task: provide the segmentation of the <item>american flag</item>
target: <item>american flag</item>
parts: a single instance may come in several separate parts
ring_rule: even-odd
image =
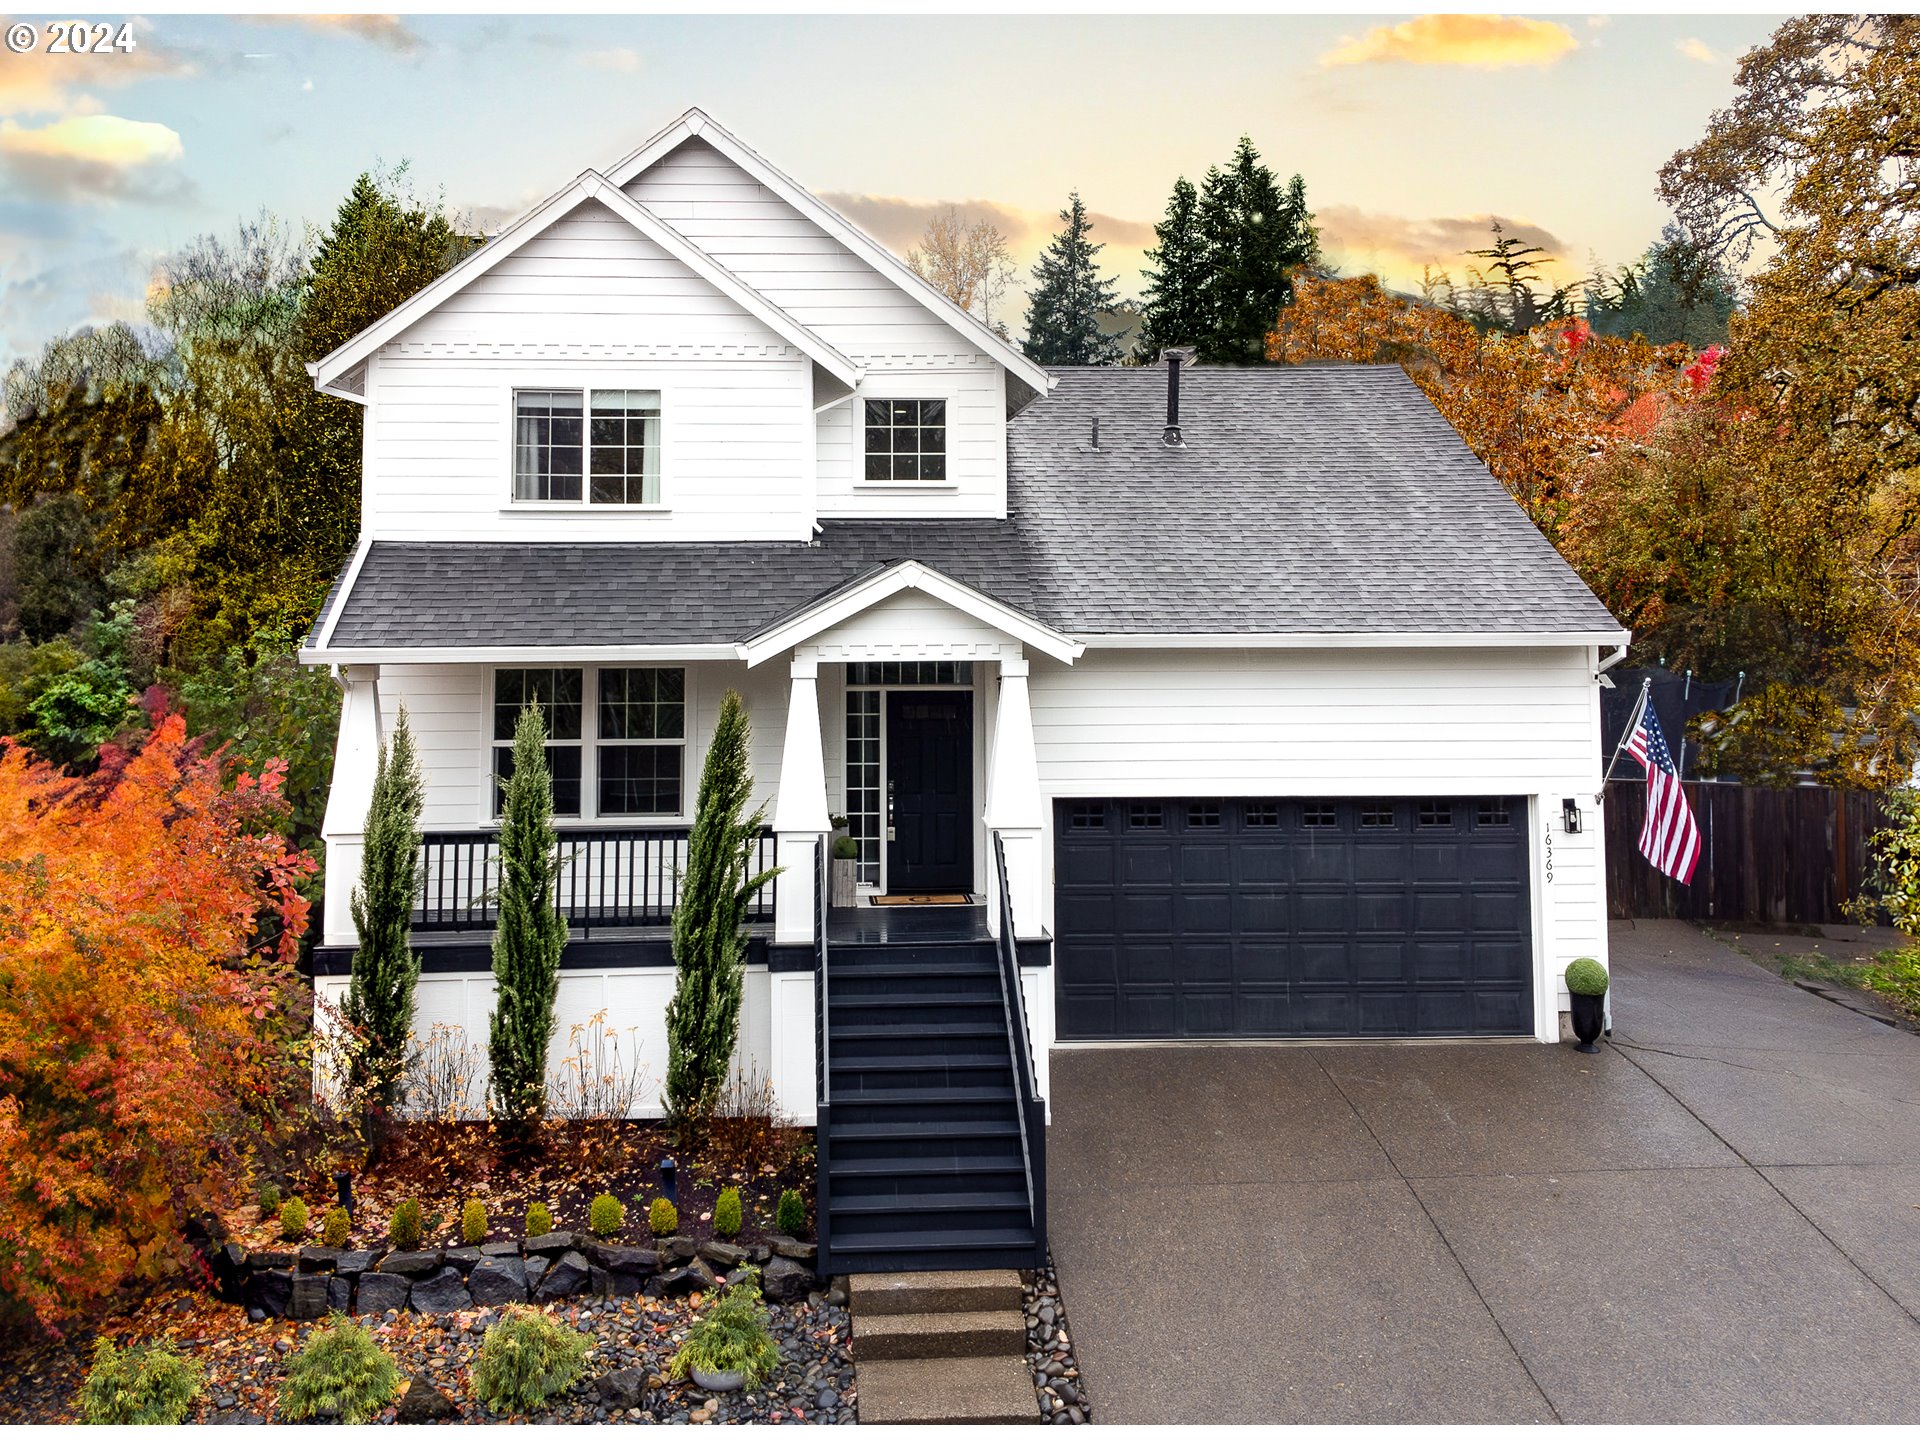
[[[1646,816],[1639,840],[1639,851],[1661,872],[1683,884],[1689,883],[1701,851],[1701,837],[1678,772],[1665,741],[1649,695],[1643,693],[1638,718],[1627,741],[1627,750],[1646,768]]]

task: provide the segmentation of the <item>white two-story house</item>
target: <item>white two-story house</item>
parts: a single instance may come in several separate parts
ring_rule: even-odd
[[[355,938],[348,907],[379,739],[406,706],[427,779],[418,1025],[451,1024],[485,1040],[497,782],[520,707],[544,711],[572,937],[563,960],[560,1028],[604,1008],[661,1077],[672,970],[666,930],[704,747],[725,691],[745,697],[777,883],[756,908],[738,1064],[771,1079],[786,1111],[822,1125],[823,1227],[837,1269],[1020,1259],[1044,1235],[1037,1175],[1048,1055],[1053,1046],[1293,1038],[1518,1036],[1557,1040],[1567,961],[1606,953],[1597,690],[1628,637],[1397,367],[1044,369],[921,282],[894,257],[715,122],[691,110],[614,166],[584,173],[313,370],[318,387],[366,406],[362,535],[302,654],[338,673],[346,699],[326,830],[328,885],[315,983],[328,996],[344,989]],[[820,843],[840,814],[858,847],[856,906],[824,906]],[[930,1200],[961,1171],[979,1208],[963,1214]]]

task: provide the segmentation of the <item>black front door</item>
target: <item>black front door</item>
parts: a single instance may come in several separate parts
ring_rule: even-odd
[[[973,805],[971,692],[908,692],[889,692],[887,723],[888,784],[890,796],[888,867],[888,887],[891,893],[972,891],[972,828],[970,818]]]

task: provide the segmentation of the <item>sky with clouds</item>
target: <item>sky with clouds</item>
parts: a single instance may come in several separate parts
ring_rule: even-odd
[[[1776,23],[1759,17],[951,17],[157,16],[132,20],[133,50],[50,56],[43,28],[30,54],[0,48],[0,366],[79,323],[138,318],[155,260],[196,236],[268,210],[300,226],[324,224],[360,170],[407,161],[419,186],[491,229],[587,168],[607,165],[689,105],[699,105],[796,178],[902,253],[945,204],[995,220],[1024,268],[1047,239],[1069,188],[1079,188],[1124,294],[1138,293],[1141,256],[1176,176],[1197,179],[1246,132],[1281,175],[1302,172],[1331,259],[1403,285],[1483,241],[1490,216],[1563,259],[1572,273],[1633,258],[1667,218],[1652,192],[1656,168],[1731,98],[1734,62]]]

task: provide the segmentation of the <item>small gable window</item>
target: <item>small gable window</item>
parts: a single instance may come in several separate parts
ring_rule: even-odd
[[[865,400],[865,480],[870,481],[946,481],[946,400],[923,399]]]
[[[598,505],[660,504],[661,399],[658,390],[604,390],[524,390],[515,393],[514,475],[513,494],[516,501],[551,502],[588,502]]]

